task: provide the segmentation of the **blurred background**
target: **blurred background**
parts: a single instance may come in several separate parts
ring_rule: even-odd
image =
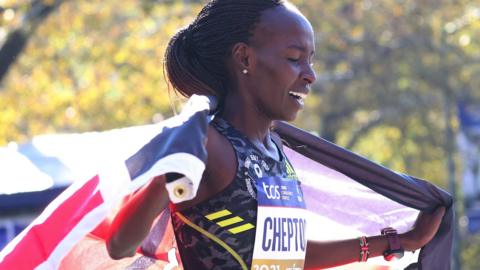
[[[427,179],[455,195],[458,227],[452,263],[455,269],[480,269],[480,133],[480,0],[292,0],[310,20],[316,32],[316,52],[315,67],[318,77],[304,110],[296,121],[296,125],[397,171]],[[75,160],[76,151],[87,151],[92,142],[100,146],[107,137],[101,131],[155,123],[173,115],[176,99],[168,92],[163,73],[163,57],[166,44],[177,30],[191,21],[205,1],[171,0],[78,1],[70,0],[0,0],[0,249],[27,225],[45,205],[78,176],[74,173],[88,162]],[[88,139],[77,139],[85,131]]]

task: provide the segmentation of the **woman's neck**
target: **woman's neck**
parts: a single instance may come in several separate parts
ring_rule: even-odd
[[[223,112],[219,115],[241,132],[262,152],[266,155],[276,160],[280,160],[279,150],[273,141],[270,135],[270,128],[273,121],[254,106],[253,102],[249,102],[248,98],[237,96],[228,96],[225,100]]]
[[[266,147],[268,147],[270,142],[270,128],[272,124],[272,120],[268,118],[260,112],[253,106],[240,97],[229,96],[225,99],[224,108],[220,116],[226,120],[251,140],[255,144],[261,143]]]

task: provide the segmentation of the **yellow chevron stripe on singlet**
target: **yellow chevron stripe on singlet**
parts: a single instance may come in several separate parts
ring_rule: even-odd
[[[298,179],[298,178],[294,169],[293,168],[293,167],[287,159],[285,163],[286,165],[287,174],[288,178],[294,179]]]
[[[228,210],[226,209],[204,216],[208,219],[212,221],[213,220],[230,215],[233,214]]]
[[[230,232],[234,234],[237,234],[254,228],[254,225],[253,225],[249,223],[245,224],[229,229]]]
[[[230,218],[216,223],[221,227],[225,227],[230,225],[235,224],[239,222],[241,222],[244,220],[240,217],[236,216],[232,218]]]
[[[240,265],[242,270],[248,270],[246,263],[243,260],[231,247],[219,238],[209,232],[198,226],[189,220],[179,212],[176,212],[175,215],[186,224],[197,231],[218,244],[224,248],[237,260]]]
[[[236,216],[220,221],[219,221],[215,223],[221,227],[225,227],[242,222],[244,219],[238,216]],[[211,221],[232,215],[232,214],[229,210],[225,209],[220,211],[219,211],[209,214],[205,216],[207,219]],[[250,223],[246,223],[246,224],[239,225],[239,226],[228,229],[229,232],[233,234],[237,234],[254,228],[255,226]]]

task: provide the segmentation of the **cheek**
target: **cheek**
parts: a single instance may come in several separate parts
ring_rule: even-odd
[[[276,90],[281,90],[277,88],[288,88],[295,82],[296,78],[297,71],[294,66],[287,61],[280,59],[281,60],[272,61],[274,60],[258,62],[259,79],[262,83],[261,85],[264,87],[272,87]]]

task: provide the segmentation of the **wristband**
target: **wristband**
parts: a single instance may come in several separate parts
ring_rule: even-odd
[[[362,262],[366,262],[368,259],[370,253],[369,248],[368,242],[366,236],[363,236],[359,238],[360,242],[360,257],[359,261]]]

